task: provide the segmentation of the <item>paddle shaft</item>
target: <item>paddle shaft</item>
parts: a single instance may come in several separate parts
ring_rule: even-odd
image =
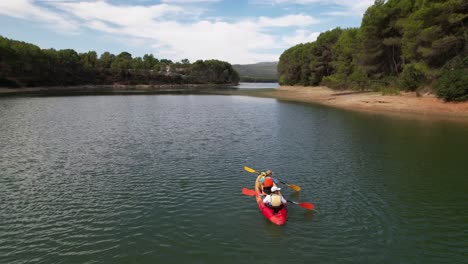
[[[312,210],[314,210],[315,206],[314,204],[306,202],[296,202],[291,200],[287,200],[287,202],[295,204],[305,209]],[[253,196],[257,195],[256,191],[251,189],[245,188],[243,188],[242,191],[243,194],[249,196]]]

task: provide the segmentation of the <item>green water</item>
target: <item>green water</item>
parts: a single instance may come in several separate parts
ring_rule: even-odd
[[[403,120],[377,115],[362,114],[309,105],[280,102],[276,100],[235,96],[185,95],[175,96],[165,95],[143,96],[103,96],[0,98],[0,263],[238,263],[257,262],[280,263],[466,263],[468,243],[468,126],[441,122]],[[281,180],[301,186],[302,192],[294,193],[284,185],[283,193],[288,199],[315,203],[317,211],[311,212],[290,204],[287,224],[282,227],[274,226],[261,215],[253,198],[240,194],[243,187],[253,188],[255,176],[242,170],[244,165],[259,170],[269,168]]]

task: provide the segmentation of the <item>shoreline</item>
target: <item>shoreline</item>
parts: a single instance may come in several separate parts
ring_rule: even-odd
[[[0,96],[62,96],[85,95],[126,95],[149,94],[207,94],[248,96],[270,98],[285,101],[308,103],[343,109],[368,113],[396,116],[404,118],[449,121],[468,123],[468,102],[455,103],[451,102],[444,102],[433,95],[429,94],[417,96],[415,92],[406,92],[399,95],[383,95],[379,92],[346,90],[342,91],[336,91],[323,86],[314,87],[304,86],[282,86],[278,88],[264,89],[240,89],[231,84],[173,84],[151,85],[125,85],[115,84],[113,85],[86,85],[63,87],[6,88],[0,87]]]
[[[417,96],[415,92],[403,92],[398,95],[383,95],[379,92],[367,91],[356,91],[350,90],[336,91],[324,86],[313,87],[307,86],[280,86],[279,88],[265,89],[245,89],[230,91],[226,91],[221,94],[228,95],[235,95],[271,98],[283,101],[297,102],[320,105],[341,109],[376,115],[384,115],[407,119],[433,121],[448,121],[468,124],[468,102],[452,103],[454,102],[444,102],[433,95],[428,94]]]
[[[273,98],[280,100],[317,104],[349,110],[377,114],[382,114],[403,117],[415,117],[421,119],[435,119],[455,121],[459,121],[468,123],[468,102],[445,102],[430,94],[417,96],[415,92],[403,92],[398,95],[383,95],[379,92],[365,91],[354,91],[350,90],[336,91],[324,86],[313,87],[297,86],[281,86],[277,89],[273,89],[268,91],[258,91],[251,95],[255,96]]]
[[[219,88],[228,89],[234,86],[234,84],[174,84],[134,85],[115,84],[111,85],[88,85],[66,86],[42,87],[10,88],[0,87],[0,96],[18,96],[25,95],[38,96],[61,95],[65,96],[70,95],[119,95],[130,94],[128,95],[137,94],[163,94],[172,93],[176,94],[181,93],[195,93],[207,90],[211,90]]]

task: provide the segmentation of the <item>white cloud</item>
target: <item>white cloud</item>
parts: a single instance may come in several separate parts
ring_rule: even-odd
[[[200,3],[210,3],[219,2],[222,0],[161,0],[162,3],[177,4],[183,4]]]
[[[353,12],[354,11],[358,12],[362,14],[367,10],[367,8],[373,5],[375,1],[373,0],[362,0],[358,1],[349,3],[351,4],[350,8]]]
[[[278,54],[259,53],[258,51],[284,48],[284,44],[279,41],[277,37],[263,32],[263,28],[302,26],[318,23],[316,19],[302,14],[285,16],[276,18],[262,17],[254,20],[248,19],[235,22],[226,22],[222,20],[198,20],[187,24],[173,19],[178,16],[199,16],[198,11],[184,9],[178,6],[164,4],[149,6],[124,6],[114,5],[104,2],[84,2],[82,3],[64,3],[56,6],[62,10],[85,21],[84,25],[92,29],[131,39],[146,40],[159,56],[177,59],[187,58],[191,60],[212,58],[224,60],[234,63],[248,63],[269,60],[278,60]]]
[[[115,24],[115,25],[124,26],[134,25],[145,26],[150,23],[152,23],[154,19],[161,19],[171,15],[186,13],[182,7],[164,4],[159,5],[145,6],[112,5],[103,1],[95,1],[97,2],[58,3],[56,7],[82,19],[87,20],[100,20]]]
[[[0,14],[32,21],[43,22],[51,28],[55,28],[65,33],[71,33],[77,31],[79,27],[77,23],[73,20],[65,17],[59,14],[48,9],[34,4],[32,0],[0,0]]]
[[[374,0],[361,0],[359,1],[345,1],[341,2],[341,3],[344,8],[342,11],[336,11],[328,12],[325,14],[336,16],[358,16],[356,15],[362,16],[367,9],[369,7],[374,4]]]
[[[320,2],[327,1],[325,0],[261,0],[261,2],[265,2],[275,4],[283,4],[287,3],[294,4],[308,4]]]
[[[283,42],[289,46],[293,46],[302,43],[312,42],[316,40],[320,34],[320,32],[310,32],[305,30],[299,29],[301,30],[296,30],[295,34],[293,36],[289,36],[283,37]]]
[[[260,17],[258,22],[259,26],[266,27],[281,27],[302,26],[306,26],[319,23],[319,20],[316,19],[310,16],[300,14],[296,15],[289,15],[281,17],[275,18],[264,17]]]
[[[302,5],[323,4],[328,5],[334,5],[338,7],[343,10],[331,12],[326,13],[330,15],[351,16],[362,16],[365,11],[369,6],[373,5],[375,0],[252,0],[257,3],[276,5],[289,5],[293,4]]]
[[[109,33],[119,33],[117,28],[109,26],[109,24],[103,22],[98,20],[89,20],[91,21],[87,21],[84,25],[92,29]]]
[[[47,3],[54,2],[80,2],[84,0],[36,0],[36,2],[43,2]]]
[[[278,61],[280,50],[298,43],[313,41],[316,37],[314,33],[303,30],[297,30],[294,35],[282,38],[272,33],[275,29],[288,28],[300,28],[319,23],[318,19],[302,14],[295,14],[276,17],[243,18],[236,21],[228,21],[218,18],[200,18],[205,10],[194,7],[186,8],[180,5],[169,4],[180,0],[168,0],[161,4],[149,5],[122,5],[100,0],[85,1],[63,0],[42,0],[41,4],[32,0],[0,0],[0,14],[26,19],[43,22],[49,25],[54,25],[61,31],[77,30],[81,27],[91,29],[120,40],[132,46],[140,46],[145,52],[152,53],[161,58],[176,60],[187,58],[193,61],[199,59],[218,59],[228,61],[232,63],[253,63],[261,61]],[[198,2],[207,0],[192,0],[189,2]]]

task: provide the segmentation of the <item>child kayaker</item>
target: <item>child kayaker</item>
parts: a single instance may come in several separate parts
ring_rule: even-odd
[[[271,193],[271,189],[274,185],[274,182],[276,185],[277,181],[272,176],[272,171],[268,170],[266,172],[262,172],[261,175],[264,175],[259,179],[259,183],[260,183],[262,188],[262,192],[268,195],[269,194]]]

